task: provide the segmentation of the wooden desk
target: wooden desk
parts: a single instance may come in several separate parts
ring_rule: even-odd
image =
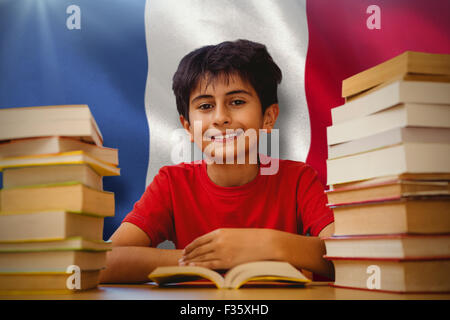
[[[160,288],[151,283],[136,285],[101,285],[96,289],[76,293],[62,294],[49,294],[45,295],[39,294],[17,295],[0,295],[0,299],[17,300],[114,300],[415,300],[419,299],[442,300],[450,300],[450,294],[400,294],[373,292],[362,290],[335,288],[328,286],[327,283],[314,282],[303,288],[242,288],[237,290],[227,289],[204,288],[200,287],[196,288],[177,287],[171,288]]]

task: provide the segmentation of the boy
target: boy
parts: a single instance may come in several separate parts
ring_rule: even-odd
[[[157,266],[170,265],[196,265],[214,269],[228,269],[242,263],[261,260],[279,260],[286,261],[297,267],[331,278],[334,272],[332,264],[324,259],[325,247],[320,237],[329,236],[334,232],[334,221],[332,211],[326,206],[327,198],[314,170],[302,162],[279,160],[278,172],[270,175],[262,175],[263,161],[255,160],[260,130],[271,131],[279,114],[277,87],[281,80],[281,71],[271,58],[264,45],[245,40],[240,40],[200,48],[188,54],[182,59],[173,79],[173,87],[181,123],[192,139],[211,161],[185,163],[162,167],[143,195],[112,236],[113,250],[107,254],[107,268],[101,273],[101,282],[146,282],[148,274]],[[156,245],[167,239],[172,240],[176,246],[177,250],[157,249]]]

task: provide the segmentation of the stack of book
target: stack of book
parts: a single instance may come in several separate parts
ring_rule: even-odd
[[[450,198],[449,194],[450,164],[450,55],[406,52],[394,58],[344,80],[342,90],[346,103],[332,110],[332,125],[327,130],[329,148],[327,166],[328,201],[334,212],[335,220],[335,234],[325,240],[327,258],[333,261],[336,273],[335,286],[397,292],[450,292]]]
[[[87,105],[69,105],[63,106],[28,107],[22,108],[0,109],[0,169],[3,173],[3,187],[0,191],[0,292],[27,291],[72,291],[95,288],[98,283],[100,270],[106,266],[106,252],[111,249],[111,243],[103,241],[103,218],[114,216],[114,193],[103,191],[102,177],[119,175],[118,160],[118,150],[104,147],[101,133]]]

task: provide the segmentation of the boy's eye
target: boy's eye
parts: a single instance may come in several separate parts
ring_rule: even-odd
[[[234,99],[236,100],[232,100],[231,103],[233,105],[238,105],[245,104],[245,101],[238,99]]]
[[[201,104],[198,108],[202,110],[206,110],[212,108],[212,105],[211,104],[203,103],[205,104]]]

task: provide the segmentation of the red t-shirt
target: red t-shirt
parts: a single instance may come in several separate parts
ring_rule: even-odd
[[[182,249],[198,237],[219,228],[269,228],[299,234],[307,234],[317,236],[324,227],[334,221],[333,213],[327,206],[327,197],[314,169],[302,162],[279,159],[279,171],[273,175],[261,175],[261,170],[256,178],[244,185],[235,187],[222,187],[215,184],[210,180],[207,174],[205,161],[186,163],[162,167],[133,209],[122,222],[130,222],[142,229],[149,237],[153,248],[165,240],[173,241],[177,249]]]

